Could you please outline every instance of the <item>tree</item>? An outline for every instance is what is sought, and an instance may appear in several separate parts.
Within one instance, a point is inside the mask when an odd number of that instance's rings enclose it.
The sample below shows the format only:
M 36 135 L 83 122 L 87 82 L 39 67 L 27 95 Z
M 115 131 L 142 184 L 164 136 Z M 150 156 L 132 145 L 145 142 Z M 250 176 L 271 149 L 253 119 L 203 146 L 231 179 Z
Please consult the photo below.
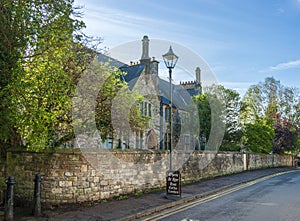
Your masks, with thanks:
M 10 146 L 17 147 L 24 143 L 28 148 L 36 150 L 52 146 L 69 139 L 72 135 L 72 129 L 70 123 L 71 96 L 75 89 L 77 80 L 93 55 L 84 47 L 85 40 L 84 35 L 79 31 L 85 26 L 82 22 L 76 19 L 77 15 L 72 0 L 64 1 L 60 0 L 40 1 L 16 1 L 2 0 L 0 6 L 2 14 L 1 25 L 1 47 L 1 69 L 5 71 L 1 75 L 1 113 L 4 117 L 5 124 L 1 124 L 1 146 L 2 150 Z
M 282 119 L 278 114 L 274 117 L 274 125 L 273 125 L 275 133 L 275 137 L 273 143 L 273 149 L 275 153 L 282 154 L 286 152 L 290 152 L 298 150 L 300 146 L 299 145 L 299 140 L 300 130 L 298 126 L 298 125 L 291 121 L 286 118 Z
M 83 70 L 83 65 L 79 65 L 83 57 L 78 57 L 79 51 L 84 49 L 79 43 L 75 42 L 78 36 L 75 36 L 75 32 L 81 29 L 82 25 L 78 22 L 71 19 L 73 12 L 73 1 L 46 1 L 44 2 L 33 2 L 30 16 L 37 20 L 37 24 L 31 24 L 33 27 L 34 35 L 30 35 L 29 45 L 27 49 L 27 54 L 25 59 L 20 59 L 23 68 L 12 74 L 13 78 L 9 88 L 12 95 L 11 100 L 11 118 L 14 122 L 14 126 L 21 135 L 24 143 L 28 148 L 36 150 L 54 146 L 70 138 L 72 131 L 70 124 L 71 97 L 76 85 L 76 79 Z M 41 26 L 35 30 L 35 25 Z
M 299 125 L 300 125 L 300 92 L 299 88 L 283 87 L 281 92 L 279 96 L 279 108 L 278 113 L 279 113 L 281 117 L 286 118 L 295 123 Z
M 260 119 L 253 123 L 246 124 L 244 130 L 244 138 L 245 142 L 244 144 L 248 151 L 253 152 L 259 153 L 263 153 L 267 154 L 271 152 L 273 144 L 272 143 L 275 136 L 274 130 L 270 122 L 265 121 L 267 120 Z
M 242 101 L 241 114 L 241 119 L 244 124 L 248 123 L 252 123 L 261 118 L 267 118 L 273 115 L 278 112 L 279 105 L 280 101 L 278 99 L 280 96 L 282 87 L 279 81 L 278 81 L 273 78 L 266 78 L 264 82 L 260 82 L 259 84 L 251 86 L 246 93 Z
M 218 117 L 219 121 L 225 125 L 225 131 L 223 140 L 220 150 L 239 150 L 239 146 L 241 135 L 241 129 L 239 116 L 240 104 L 240 98 L 238 93 L 234 90 L 228 89 L 221 85 L 213 85 L 206 88 L 204 94 L 201 94 L 195 97 L 196 101 L 198 105 L 200 125 L 200 137 L 204 137 L 207 141 L 211 132 L 211 104 L 215 102 L 219 103 L 219 105 L 214 105 L 224 109 L 216 111 L 219 112 Z
M 257 122 L 266 121 L 271 123 L 267 125 L 273 126 L 274 134 L 273 147 L 275 152 L 279 153 L 283 153 L 286 151 L 290 151 L 296 148 L 299 137 L 298 129 L 299 127 L 299 113 L 300 107 L 299 89 L 293 88 L 285 87 L 278 81 L 273 78 L 266 78 L 265 81 L 250 87 L 245 96 L 242 102 L 241 117 L 247 132 L 246 136 L 251 136 L 253 138 L 251 131 L 260 131 L 262 124 L 260 122 L 257 126 Z M 264 145 L 266 149 L 268 145 Z M 267 139 L 268 134 L 265 134 Z
M 28 149 L 37 150 L 58 146 L 74 137 L 72 122 L 72 99 L 78 82 L 83 73 L 97 56 L 97 52 L 93 46 L 93 39 L 86 36 L 82 33 L 84 23 L 78 20 L 79 13 L 74 5 L 74 0 L 37 0 L 19 1 L 1 0 L 0 38 L 1 42 L 0 64 L 2 69 L 0 94 L 1 108 L 1 129 L 0 142 L 1 148 L 4 152 L 6 148 L 11 146 L 18 147 L 24 144 Z M 97 70 L 111 75 L 99 94 L 97 107 L 101 107 L 101 102 L 107 105 L 106 99 L 109 103 L 121 89 L 126 88 L 125 84 L 120 81 L 120 72 L 104 64 Z M 98 125 L 104 134 L 111 130 L 112 126 L 108 119 L 110 115 L 108 110 L 110 106 L 103 105 L 96 114 Z M 142 124 L 144 119 L 130 117 L 132 124 Z M 132 112 L 136 113 L 137 108 L 132 108 Z M 95 47 L 100 42 L 96 38 Z M 129 96 L 138 96 L 133 94 Z
M 240 98 L 239 94 L 235 91 L 230 89 L 227 89 L 223 86 L 219 85 L 219 86 L 213 88 L 214 93 L 219 93 L 218 97 L 222 98 L 224 102 L 224 106 L 225 110 L 223 112 L 224 116 L 223 118 L 225 125 L 225 132 L 224 136 L 220 150 L 227 151 L 236 151 L 240 150 L 240 141 L 242 133 L 241 129 L 240 118 Z
M 205 92 L 204 94 L 200 94 L 194 97 L 196 103 L 198 108 L 199 121 L 200 127 L 199 135 L 201 139 L 205 138 L 207 140 L 209 139 L 209 135 L 211 130 L 211 112 L 208 95 Z
M 0 81 L 0 132 L 0 144 L 2 155 L 3 155 L 4 150 L 10 146 L 15 146 L 20 140 L 13 126 L 11 125 L 9 115 L 10 112 L 8 108 L 10 105 L 8 98 L 10 97 L 10 93 L 6 86 L 10 84 L 12 77 L 12 70 L 16 71 L 20 68 L 19 59 L 25 51 L 27 42 L 26 37 L 28 32 L 27 25 L 29 21 L 29 17 L 27 15 L 27 11 L 23 10 L 24 2 L 18 1 L 1 0 L 0 3 L 0 68 L 1 72 Z
M 96 69 L 96 72 L 100 72 L 102 76 L 106 79 L 100 90 L 96 89 L 98 93 L 96 100 L 95 116 L 95 120 L 97 125 L 97 129 L 100 131 L 102 139 L 106 139 L 110 136 L 114 138 L 123 136 L 124 138 L 129 136 L 128 130 L 138 131 L 145 129 L 147 124 L 150 119 L 148 116 L 145 116 L 141 113 L 139 105 L 144 99 L 144 97 L 134 91 L 129 90 L 126 82 L 122 80 L 121 76 L 126 74 L 117 69 L 112 67 L 109 63 L 101 63 L 99 69 Z

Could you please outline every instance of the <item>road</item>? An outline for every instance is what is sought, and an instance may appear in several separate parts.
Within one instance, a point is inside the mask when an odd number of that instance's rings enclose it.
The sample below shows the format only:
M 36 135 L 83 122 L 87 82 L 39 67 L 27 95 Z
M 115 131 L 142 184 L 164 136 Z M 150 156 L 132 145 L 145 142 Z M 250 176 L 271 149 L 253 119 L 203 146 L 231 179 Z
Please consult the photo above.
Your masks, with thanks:
M 259 182 L 232 192 L 231 193 L 219 194 L 205 202 L 201 201 L 195 205 L 189 206 L 192 208 L 184 209 L 177 213 L 180 208 L 174 209 L 176 211 L 170 211 L 162 213 L 159 218 L 149 218 L 149 220 L 155 220 L 174 221 L 178 220 L 183 221 L 293 221 L 300 220 L 300 171 L 297 171 L 273 177 L 267 180 Z

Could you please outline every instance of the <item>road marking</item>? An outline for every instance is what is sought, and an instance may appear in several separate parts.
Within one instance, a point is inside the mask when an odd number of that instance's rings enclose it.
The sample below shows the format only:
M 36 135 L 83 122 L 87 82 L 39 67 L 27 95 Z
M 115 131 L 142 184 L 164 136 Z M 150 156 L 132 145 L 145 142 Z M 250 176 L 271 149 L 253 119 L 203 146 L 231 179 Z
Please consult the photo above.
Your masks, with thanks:
M 278 204 L 276 203 L 262 202 L 253 202 L 241 201 L 236 203 L 241 204 L 247 204 L 254 205 L 269 206 L 278 206 Z
M 153 215 L 147 218 L 141 220 L 145 221 L 152 220 L 154 221 L 162 219 L 191 208 L 213 200 L 229 194 L 245 188 L 256 184 L 274 177 L 286 174 L 293 172 L 299 172 L 297 171 L 285 171 L 287 172 L 282 172 L 263 177 L 252 181 L 247 182 L 231 188 L 216 193 L 206 197 L 202 198 L 174 207 Z
M 199 221 L 201 220 L 189 219 L 184 219 L 182 220 L 180 221 Z

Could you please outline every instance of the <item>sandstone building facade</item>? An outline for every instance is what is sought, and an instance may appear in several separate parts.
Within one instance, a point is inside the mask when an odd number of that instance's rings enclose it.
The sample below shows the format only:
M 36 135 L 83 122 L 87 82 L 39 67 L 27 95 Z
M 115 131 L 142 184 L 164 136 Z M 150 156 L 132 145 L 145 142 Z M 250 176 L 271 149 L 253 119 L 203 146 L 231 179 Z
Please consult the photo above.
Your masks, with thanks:
M 172 108 L 173 120 L 173 144 L 180 149 L 186 149 L 195 148 L 198 139 L 197 134 L 187 128 L 183 128 L 183 124 L 188 124 L 187 122 L 191 116 L 189 105 L 192 103 L 192 96 L 202 93 L 201 80 L 201 71 L 199 67 L 196 68 L 194 81 L 181 82 L 178 85 L 173 83 L 171 85 L 173 93 L 173 105 L 170 109 L 170 83 L 159 76 L 159 62 L 153 57 L 149 57 L 149 40 L 148 36 L 144 36 L 142 40 L 142 51 L 141 59 L 136 62 L 130 62 L 130 64 L 126 64 L 102 54 L 99 54 L 98 59 L 101 62 L 109 61 L 111 65 L 116 67 L 127 74 L 121 77 L 127 82 L 130 90 L 135 91 L 144 96 L 144 100 L 139 104 L 141 113 L 151 119 L 146 130 L 131 130 L 129 134 L 124 133 L 117 136 L 111 136 L 104 140 L 102 146 L 104 148 L 115 148 L 117 144 L 121 144 L 121 149 L 148 149 L 167 150 L 170 146 L 170 111 Z

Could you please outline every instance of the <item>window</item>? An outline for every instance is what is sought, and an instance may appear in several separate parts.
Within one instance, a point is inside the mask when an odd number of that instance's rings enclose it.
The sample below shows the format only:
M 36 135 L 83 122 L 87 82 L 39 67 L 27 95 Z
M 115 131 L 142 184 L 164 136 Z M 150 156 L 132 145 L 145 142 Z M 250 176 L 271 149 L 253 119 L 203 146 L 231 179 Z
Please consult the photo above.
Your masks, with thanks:
M 111 149 L 113 148 L 113 138 L 108 138 L 108 148 Z
M 145 102 L 141 102 L 140 105 L 140 113 L 144 116 L 150 116 L 151 118 L 152 114 L 152 110 L 151 109 L 152 107 L 150 103 L 143 101 Z
M 169 122 L 170 118 L 170 108 L 166 107 L 165 110 L 165 121 Z
M 128 147 L 125 140 L 123 140 L 122 145 L 122 149 L 126 149 Z
M 140 105 L 140 113 L 143 114 L 143 102 L 141 102 Z
M 148 106 L 146 101 L 145 103 L 144 101 L 144 116 L 147 116 L 147 106 Z
M 166 132 L 164 135 L 163 141 L 164 139 L 164 149 L 167 150 L 168 148 L 168 135 Z
M 136 143 L 135 148 L 138 149 L 139 147 L 139 132 L 136 132 Z
M 152 117 L 151 104 L 149 102 L 148 107 L 148 116 L 151 117 Z
M 107 148 L 107 140 L 106 139 L 104 140 L 103 138 L 102 143 L 102 148 L 105 148 L 103 149 Z
M 184 138 L 185 147 L 187 150 L 190 146 L 190 139 L 189 135 L 185 135 Z
M 140 149 L 143 149 L 143 131 L 141 131 L 140 134 Z
M 183 112 L 180 113 L 181 122 L 182 124 L 186 122 L 187 120 L 187 113 Z

